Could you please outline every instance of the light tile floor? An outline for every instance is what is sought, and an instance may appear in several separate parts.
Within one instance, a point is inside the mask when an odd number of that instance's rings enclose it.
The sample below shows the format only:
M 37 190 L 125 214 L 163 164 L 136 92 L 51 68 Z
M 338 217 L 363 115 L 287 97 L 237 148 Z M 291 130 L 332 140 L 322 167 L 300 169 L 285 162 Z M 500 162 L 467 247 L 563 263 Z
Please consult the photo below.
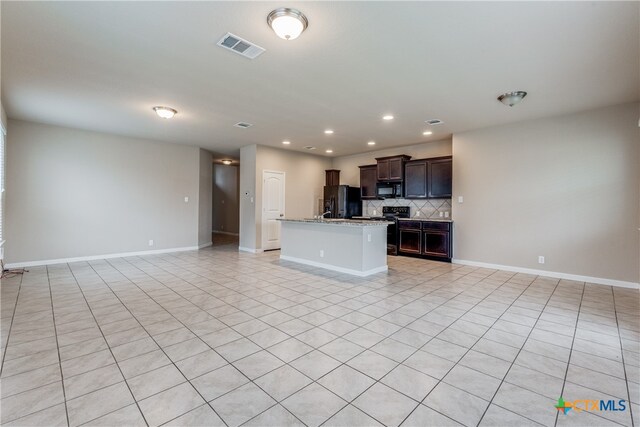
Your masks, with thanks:
M 639 291 L 391 256 L 389 273 L 360 279 L 279 261 L 277 251 L 256 255 L 237 252 L 234 245 L 221 245 L 201 251 L 106 260 L 31 268 L 26 275 L 2 281 L 2 321 L 1 424 L 6 425 L 247 425 L 251 426 L 496 425 L 639 425 L 640 382 Z M 553 407 L 560 396 L 566 399 L 625 399 L 628 410 L 617 412 L 560 413 Z

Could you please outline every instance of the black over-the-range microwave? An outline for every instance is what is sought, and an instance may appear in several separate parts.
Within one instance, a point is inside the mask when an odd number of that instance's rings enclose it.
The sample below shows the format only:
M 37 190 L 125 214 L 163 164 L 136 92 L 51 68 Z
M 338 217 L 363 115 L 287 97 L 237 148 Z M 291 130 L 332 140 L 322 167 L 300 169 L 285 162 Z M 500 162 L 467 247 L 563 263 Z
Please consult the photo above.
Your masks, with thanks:
M 388 198 L 400 198 L 403 196 L 402 191 L 402 182 L 377 182 L 377 197 L 385 199 Z

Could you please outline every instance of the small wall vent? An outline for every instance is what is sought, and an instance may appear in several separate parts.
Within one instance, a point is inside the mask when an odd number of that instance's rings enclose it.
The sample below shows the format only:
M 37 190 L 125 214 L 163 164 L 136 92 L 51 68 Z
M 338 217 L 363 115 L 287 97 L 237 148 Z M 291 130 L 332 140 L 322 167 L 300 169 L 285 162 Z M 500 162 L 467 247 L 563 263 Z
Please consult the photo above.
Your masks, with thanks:
M 238 122 L 233 126 L 245 129 L 250 127 L 253 126 L 252 124 L 244 122 Z
M 425 122 L 430 125 L 432 126 L 437 125 L 443 124 L 443 121 L 438 119 L 432 119 L 430 120 L 426 120 Z
M 226 33 L 217 43 L 217 45 L 250 59 L 254 59 L 264 52 L 265 49 L 257 45 L 250 42 L 230 33 Z

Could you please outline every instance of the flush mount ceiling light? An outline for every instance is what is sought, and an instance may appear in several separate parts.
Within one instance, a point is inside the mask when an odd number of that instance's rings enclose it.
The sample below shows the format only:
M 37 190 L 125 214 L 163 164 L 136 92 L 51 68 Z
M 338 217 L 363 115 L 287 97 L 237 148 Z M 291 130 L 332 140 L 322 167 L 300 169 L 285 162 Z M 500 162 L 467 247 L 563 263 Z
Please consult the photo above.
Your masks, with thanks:
M 308 27 L 308 21 L 304 14 L 298 10 L 290 8 L 279 8 L 274 10 L 268 15 L 267 20 L 268 24 L 280 38 L 287 40 L 292 40 L 297 38 Z
M 394 116 L 392 115 L 384 115 L 382 118 L 387 121 L 395 119 L 394 118 Z
M 233 161 L 232 160 L 224 159 L 226 160 L 222 160 L 222 163 L 226 165 L 228 165 L 232 164 Z
M 372 146 L 376 144 L 375 141 L 369 141 L 367 144 L 370 146 Z
M 177 110 L 174 109 L 169 107 L 159 106 L 154 106 L 153 109 L 159 117 L 166 119 L 170 119 L 171 118 L 175 115 L 177 114 Z
M 508 106 L 511 107 L 517 104 L 522 101 L 527 94 L 527 92 L 523 91 L 515 91 L 511 92 L 508 92 L 501 95 L 497 98 L 499 101 Z
M 333 151 L 332 149 L 327 149 L 325 152 L 330 154 L 334 152 Z
M 289 145 L 291 144 L 290 141 L 286 140 L 282 141 L 282 144 L 285 145 Z
M 424 130 L 423 135 L 426 136 L 432 135 L 433 132 L 431 131 L 425 131 Z
M 332 130 L 328 129 L 323 132 L 326 134 L 332 134 L 335 132 Z

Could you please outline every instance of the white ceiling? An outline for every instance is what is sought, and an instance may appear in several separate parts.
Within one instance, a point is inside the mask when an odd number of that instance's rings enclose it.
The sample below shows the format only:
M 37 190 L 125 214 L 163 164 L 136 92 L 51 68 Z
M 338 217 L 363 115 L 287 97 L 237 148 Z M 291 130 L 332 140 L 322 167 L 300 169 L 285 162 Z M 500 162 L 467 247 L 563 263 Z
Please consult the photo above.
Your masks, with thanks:
M 640 2 L 206 2 L 53 2 L 1 2 L 2 100 L 9 117 L 111 133 L 200 146 L 224 155 L 237 155 L 241 146 L 255 143 L 282 147 L 281 140 L 290 139 L 292 151 L 315 145 L 317 155 L 332 147 L 336 156 L 445 138 L 456 132 L 640 100 Z M 297 7 L 309 18 L 309 27 L 296 41 L 279 40 L 265 22 L 269 11 L 280 6 Z M 266 52 L 252 61 L 214 45 L 228 31 L 266 48 Z M 498 95 L 509 90 L 525 90 L 530 93 L 521 104 L 509 109 L 495 100 Z M 159 120 L 151 109 L 155 104 L 175 107 L 180 113 L 172 120 Z M 434 118 L 444 120 L 431 137 L 423 137 L 424 120 Z M 239 120 L 255 125 L 247 130 L 232 126 Z M 380 119 L 384 113 L 393 113 L 397 119 L 387 123 Z M 335 135 L 324 135 L 325 128 L 335 129 Z M 370 139 L 378 143 L 373 149 L 366 144 Z

